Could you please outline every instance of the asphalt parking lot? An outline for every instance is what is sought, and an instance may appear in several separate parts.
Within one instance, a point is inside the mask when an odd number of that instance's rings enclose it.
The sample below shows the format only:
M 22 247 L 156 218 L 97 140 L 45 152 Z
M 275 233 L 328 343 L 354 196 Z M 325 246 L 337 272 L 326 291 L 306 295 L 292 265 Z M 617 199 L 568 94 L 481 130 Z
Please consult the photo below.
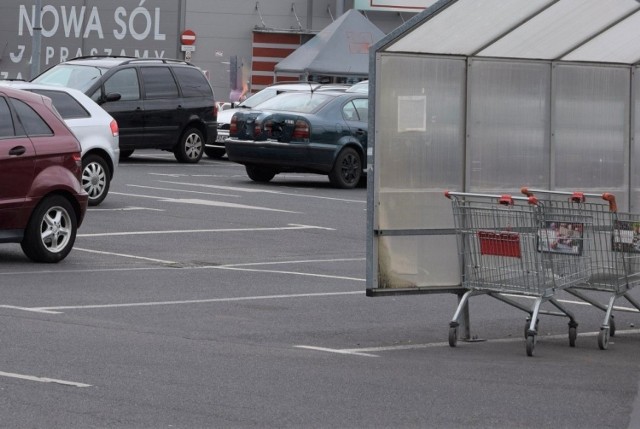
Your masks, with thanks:
M 178 164 L 170 153 L 142 150 L 121 166 L 105 203 L 89 210 L 70 257 L 56 265 L 33 264 L 25 258 L 18 245 L 0 245 L 0 427 L 61 428 L 143 428 L 310 427 L 353 428 L 390 427 L 423 428 L 638 428 L 640 406 L 637 402 L 640 342 L 639 315 L 621 312 L 616 316 L 618 332 L 606 351 L 598 350 L 596 335 L 603 313 L 563 296 L 580 321 L 577 348 L 568 347 L 566 320 L 541 317 L 541 334 L 534 358 L 526 358 L 523 334 L 524 314 L 493 300 L 478 298 L 471 306 L 472 329 L 483 341 L 447 346 L 448 323 L 457 302 L 453 294 L 365 298 L 366 189 L 340 190 L 331 188 L 326 177 L 302 174 L 277 176 L 271 184 L 255 184 L 247 178 L 241 165 L 206 159 L 196 165 Z

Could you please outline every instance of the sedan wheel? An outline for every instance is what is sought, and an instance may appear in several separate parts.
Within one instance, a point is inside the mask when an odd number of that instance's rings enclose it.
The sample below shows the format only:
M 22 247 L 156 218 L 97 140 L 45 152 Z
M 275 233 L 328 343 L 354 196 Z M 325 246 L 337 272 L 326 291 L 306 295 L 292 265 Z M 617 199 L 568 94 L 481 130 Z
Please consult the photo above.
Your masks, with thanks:
M 204 150 L 204 139 L 202 134 L 197 128 L 189 128 L 184 133 L 174 151 L 174 155 L 179 162 L 188 163 L 198 163 L 202 157 Z
M 362 165 L 359 154 L 352 148 L 347 147 L 341 151 L 338 156 L 332 170 L 329 174 L 329 179 L 331 184 L 339 188 L 348 189 L 356 187 L 360 180 L 362 173 Z
M 83 161 L 82 182 L 82 186 L 89 196 L 89 206 L 97 206 L 104 200 L 108 193 L 110 182 L 110 174 L 106 163 L 102 157 L 95 155 L 88 155 Z
M 256 182 L 265 183 L 271 181 L 276 174 L 276 171 L 270 168 L 266 167 L 261 167 L 253 165 L 246 165 L 245 168 L 248 175 L 250 179 Z
M 21 246 L 25 254 L 35 262 L 55 263 L 65 258 L 71 250 L 75 241 L 77 230 L 77 221 L 75 212 L 68 200 L 61 196 L 55 195 L 46 198 L 36 207 L 27 226 Z

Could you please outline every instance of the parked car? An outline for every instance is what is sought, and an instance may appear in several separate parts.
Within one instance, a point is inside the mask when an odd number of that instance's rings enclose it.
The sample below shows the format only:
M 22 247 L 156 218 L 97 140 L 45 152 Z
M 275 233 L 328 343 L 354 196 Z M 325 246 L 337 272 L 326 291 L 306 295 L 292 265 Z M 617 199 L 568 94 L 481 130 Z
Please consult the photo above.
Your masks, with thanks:
M 313 82 L 281 82 L 275 83 L 259 91 L 240 103 L 231 106 L 233 107 L 218 111 L 217 122 L 218 122 L 217 137 L 215 141 L 206 143 L 205 153 L 211 158 L 218 159 L 223 157 L 225 153 L 225 141 L 229 136 L 229 129 L 231 118 L 237 111 L 257 108 L 262 103 L 280 94 L 288 92 L 304 92 L 334 90 L 345 90 L 349 88 L 349 85 L 333 84 L 321 84 Z
M 6 81 L 0 81 L 1 85 L 9 85 L 14 88 L 25 90 L 49 97 L 52 101 L 54 106 L 78 139 L 82 148 L 82 165 L 83 169 L 81 182 L 84 189 L 88 194 L 90 207 L 99 205 L 106 197 L 119 162 L 119 135 L 118 124 L 108 113 L 80 91 L 65 87 L 57 87 L 26 82 Z
M 120 133 L 120 158 L 128 158 L 136 149 L 153 148 L 171 151 L 179 162 L 197 163 L 202 157 L 206 143 L 215 141 L 217 132 L 216 124 L 217 108 L 210 83 L 200 69 L 185 61 L 162 59 L 141 59 L 125 57 L 106 57 L 95 56 L 74 58 L 54 66 L 35 78 L 33 82 L 51 85 L 71 87 L 82 91 L 107 111 L 118 122 Z
M 234 113 L 230 125 L 230 137 L 226 140 L 225 145 L 229 160 L 245 165 L 246 172 L 251 179 L 258 182 L 268 182 L 277 174 L 283 172 L 308 172 L 328 175 L 330 182 L 338 188 L 352 188 L 356 186 L 365 172 L 367 140 L 368 95 L 363 93 L 329 92 L 296 92 L 282 94 L 260 105 L 260 110 L 242 111 Z
M 354 84 L 347 89 L 346 88 L 346 92 L 355 92 L 364 93 L 368 94 L 369 88 L 369 82 L 368 80 L 364 80 Z
M 57 262 L 65 258 L 72 249 L 78 228 L 82 223 L 88 203 L 88 196 L 80 184 L 82 165 L 80 143 L 56 111 L 50 99 L 40 95 L 2 86 L 0 90 L 0 243 L 19 242 L 27 257 L 38 262 Z

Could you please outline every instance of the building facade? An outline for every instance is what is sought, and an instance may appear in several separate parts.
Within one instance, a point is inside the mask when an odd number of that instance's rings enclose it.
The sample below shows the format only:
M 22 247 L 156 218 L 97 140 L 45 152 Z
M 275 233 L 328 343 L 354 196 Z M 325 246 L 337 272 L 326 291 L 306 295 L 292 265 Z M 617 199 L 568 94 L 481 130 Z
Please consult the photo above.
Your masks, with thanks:
M 286 2 L 279 0 L 144 0 L 137 1 L 117 0 L 107 2 L 96 0 L 3 0 L 0 8 L 0 79 L 28 79 L 62 61 L 81 56 L 106 55 L 122 55 L 135 57 L 187 59 L 207 72 L 218 100 L 226 100 L 244 85 L 254 92 L 273 82 L 273 66 L 336 19 L 338 14 L 355 7 L 358 0 L 297 0 Z M 402 5 L 408 1 L 396 1 L 398 8 L 376 10 L 371 1 L 359 7 L 376 26 L 386 33 L 394 29 L 416 13 L 416 4 L 411 8 Z M 32 61 L 33 51 L 39 51 L 39 61 Z M 183 36 L 186 29 L 194 32 Z

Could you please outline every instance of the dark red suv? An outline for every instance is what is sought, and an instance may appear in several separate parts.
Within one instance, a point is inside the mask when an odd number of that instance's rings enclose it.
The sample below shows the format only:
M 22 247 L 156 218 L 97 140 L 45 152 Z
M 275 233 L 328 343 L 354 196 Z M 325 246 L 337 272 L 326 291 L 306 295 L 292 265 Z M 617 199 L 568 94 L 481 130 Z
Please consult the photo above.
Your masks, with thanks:
M 50 99 L 36 94 L 4 87 L 0 89 L 0 243 L 20 243 L 25 254 L 31 259 L 38 262 L 57 262 L 65 258 L 72 249 L 78 228 L 82 222 L 87 206 L 88 196 L 80 184 L 82 168 L 80 144 L 53 107 Z

